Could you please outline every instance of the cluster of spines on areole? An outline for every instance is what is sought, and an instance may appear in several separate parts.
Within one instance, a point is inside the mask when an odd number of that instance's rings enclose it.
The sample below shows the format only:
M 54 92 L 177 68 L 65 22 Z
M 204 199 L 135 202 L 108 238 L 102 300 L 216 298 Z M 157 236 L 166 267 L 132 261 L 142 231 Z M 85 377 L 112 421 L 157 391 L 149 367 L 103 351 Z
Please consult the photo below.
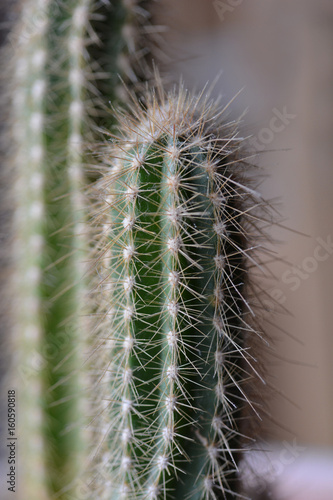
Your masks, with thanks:
M 14 187 L 14 201 L 16 209 L 14 216 L 15 234 L 14 250 L 16 267 L 14 279 L 14 307 L 13 312 L 15 320 L 15 355 L 14 364 L 18 371 L 15 377 L 15 382 L 20 388 L 22 381 L 29 384 L 29 391 L 22 391 L 20 395 L 21 404 L 24 408 L 19 424 L 24 436 L 22 440 L 21 457 L 29 457 L 29 463 L 22 463 L 22 479 L 26 495 L 41 499 L 46 498 L 46 480 L 43 460 L 42 413 L 41 403 L 42 395 L 42 382 L 39 375 L 39 368 L 32 363 L 40 356 L 40 343 L 41 337 L 39 289 L 41 278 L 41 254 L 43 250 L 43 224 L 45 213 L 43 194 L 44 178 L 45 146 L 43 131 L 46 120 L 43 103 L 46 90 L 45 67 L 47 55 L 43 41 L 48 25 L 48 18 L 39 18 L 38 30 L 33 22 L 43 12 L 48 9 L 49 0 L 27 1 L 22 5 L 21 22 L 15 28 L 12 39 L 15 45 L 13 75 L 11 92 L 12 104 L 12 134 L 15 145 L 11 167 L 13 168 L 16 179 Z
M 233 495 L 230 484 L 235 480 L 240 431 L 237 419 L 244 404 L 252 405 L 243 389 L 243 381 L 256 374 L 244 340 L 246 333 L 256 334 L 245 318 L 244 310 L 248 305 L 242 294 L 246 267 L 248 243 L 244 234 L 244 219 L 251 218 L 257 204 L 249 190 L 239 182 L 238 173 L 240 166 L 238 155 L 239 141 L 234 123 L 220 126 L 216 133 L 211 121 L 219 115 L 213 104 L 191 97 L 181 90 L 179 95 L 170 94 L 160 102 L 154 97 L 147 101 L 147 111 L 135 107 L 134 118 L 123 116 L 123 138 L 116 144 L 106 148 L 104 176 L 98 184 L 97 220 L 103 221 L 103 232 L 97 239 L 96 249 L 100 283 L 97 343 L 93 352 L 101 360 L 99 368 L 108 381 L 98 393 L 104 401 L 97 412 L 105 424 L 101 428 L 103 434 L 98 452 L 103 457 L 110 498 L 126 498 L 155 500 L 169 498 L 176 493 L 191 498 L 208 500 Z M 155 288 L 150 292 L 147 277 L 153 276 Z M 96 484 L 100 497 L 104 499 L 105 487 Z M 145 325 L 145 338 L 136 325 Z M 148 300 L 146 310 L 142 296 Z M 148 253 L 151 259 L 150 269 L 147 257 Z M 145 370 L 151 376 L 146 380 Z

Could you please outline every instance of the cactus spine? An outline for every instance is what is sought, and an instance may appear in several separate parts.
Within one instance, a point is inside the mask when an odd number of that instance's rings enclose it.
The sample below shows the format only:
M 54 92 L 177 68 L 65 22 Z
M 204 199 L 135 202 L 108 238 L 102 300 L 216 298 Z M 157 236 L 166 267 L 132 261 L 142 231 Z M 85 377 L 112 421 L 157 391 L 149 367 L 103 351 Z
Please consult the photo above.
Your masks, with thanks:
M 243 294 L 248 266 L 251 233 L 257 219 L 255 212 L 259 202 L 254 199 L 254 191 L 242 183 L 243 170 L 236 124 L 218 125 L 220 113 L 212 102 L 193 97 L 181 89 L 179 93 L 171 92 L 159 98 L 146 96 L 147 108 L 136 107 L 132 116 L 123 115 L 120 139 L 105 147 L 104 174 L 96 187 L 96 265 L 99 281 L 97 296 L 97 330 L 93 368 L 100 401 L 94 422 L 101 434 L 93 467 L 97 498 L 112 500 L 128 499 L 167 500 L 173 498 L 189 498 L 197 500 L 233 498 L 237 488 L 237 463 L 241 445 L 241 425 L 244 407 L 249 406 L 256 410 L 246 394 L 246 381 L 257 375 L 248 348 L 247 337 L 256 335 L 248 320 L 250 307 Z

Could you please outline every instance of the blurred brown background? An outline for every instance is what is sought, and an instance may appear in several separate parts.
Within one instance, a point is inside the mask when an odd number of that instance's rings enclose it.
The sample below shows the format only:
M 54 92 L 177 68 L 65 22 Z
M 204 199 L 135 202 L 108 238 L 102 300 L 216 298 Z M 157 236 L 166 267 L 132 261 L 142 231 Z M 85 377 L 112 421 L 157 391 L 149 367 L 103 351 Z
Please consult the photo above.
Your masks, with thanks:
M 260 189 L 265 197 L 278 197 L 279 207 L 285 225 L 297 232 L 274 227 L 271 232 L 283 242 L 274 250 L 288 262 L 274 265 L 277 281 L 274 287 L 281 303 L 290 311 L 275 321 L 292 336 L 273 330 L 279 339 L 276 345 L 277 354 L 280 358 L 270 368 L 274 383 L 296 406 L 278 397 L 272 404 L 272 413 L 281 426 L 272 426 L 270 434 L 277 439 L 292 439 L 295 435 L 298 441 L 307 445 L 333 446 L 333 337 L 332 333 L 333 315 L 333 249 L 329 246 L 333 238 L 333 99 L 333 2 L 329 0 L 225 0 L 218 2 L 211 0 L 164 0 L 159 22 L 169 26 L 171 65 L 175 76 L 183 75 L 187 88 L 199 88 L 222 72 L 214 93 L 222 93 L 226 102 L 243 89 L 231 107 L 232 115 L 237 117 L 247 108 L 243 122 L 244 136 L 253 135 L 260 165 L 269 176 Z M 283 113 L 284 126 L 278 127 L 272 118 Z

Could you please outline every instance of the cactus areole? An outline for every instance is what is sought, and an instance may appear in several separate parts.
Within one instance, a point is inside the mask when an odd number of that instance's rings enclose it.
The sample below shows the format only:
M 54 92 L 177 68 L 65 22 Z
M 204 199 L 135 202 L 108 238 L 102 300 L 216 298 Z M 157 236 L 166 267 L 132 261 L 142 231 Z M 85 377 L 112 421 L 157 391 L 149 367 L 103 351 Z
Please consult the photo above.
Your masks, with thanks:
M 158 98 L 154 96 L 147 100 L 145 107 L 136 106 L 132 116 L 122 116 L 121 138 L 107 142 L 104 154 L 104 173 L 95 190 L 97 231 L 95 267 L 98 275 L 97 300 L 97 334 L 93 352 L 99 360 L 98 381 L 100 404 L 96 410 L 101 435 L 95 460 L 93 484 L 99 498 L 111 500 L 130 499 L 190 499 L 197 500 L 235 498 L 237 487 L 237 466 L 241 445 L 240 433 L 244 407 L 251 405 L 245 392 L 244 382 L 255 372 L 244 340 L 253 333 L 247 321 L 248 305 L 243 296 L 249 244 L 247 237 L 257 203 L 253 198 L 253 191 L 242 184 L 244 166 L 240 160 L 240 146 L 235 123 L 220 124 L 222 112 L 210 101 L 195 97 L 181 89 Z

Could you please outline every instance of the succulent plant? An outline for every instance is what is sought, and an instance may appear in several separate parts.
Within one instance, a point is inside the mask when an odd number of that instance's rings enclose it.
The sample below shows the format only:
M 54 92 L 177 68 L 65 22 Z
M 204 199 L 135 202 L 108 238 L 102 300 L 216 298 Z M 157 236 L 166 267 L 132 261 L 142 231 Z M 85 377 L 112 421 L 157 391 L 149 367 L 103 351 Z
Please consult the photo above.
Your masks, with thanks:
M 238 490 L 237 465 L 245 439 L 246 415 L 258 413 L 256 395 L 248 388 L 259 375 L 250 346 L 257 336 L 253 323 L 249 293 L 248 276 L 254 261 L 252 255 L 253 235 L 258 239 L 258 210 L 262 202 L 246 178 L 248 166 L 242 159 L 242 142 L 238 134 L 236 122 L 224 122 L 224 110 L 203 94 L 197 98 L 183 89 L 164 92 L 158 84 L 159 93 L 147 93 L 144 105 L 134 106 L 130 114 L 119 113 L 120 132 L 117 138 L 112 137 L 107 141 L 99 168 L 103 174 L 91 191 L 95 206 L 92 220 L 96 227 L 93 266 L 96 270 L 95 305 L 96 338 L 92 345 L 91 365 L 94 383 L 93 426 L 97 445 L 91 467 L 95 498 L 112 500 L 189 498 L 199 500 L 235 498 Z M 95 152 L 101 156 L 101 147 Z
M 225 120 L 225 110 L 211 100 L 206 91 L 195 97 L 180 87 L 166 93 L 156 71 L 155 89 L 143 91 L 144 83 L 151 82 L 153 72 L 145 57 L 153 44 L 149 16 L 145 9 L 151 2 L 135 0 L 25 0 L 11 38 L 12 69 L 8 78 L 11 123 L 8 135 L 12 144 L 7 167 L 16 177 L 11 193 L 15 205 L 13 257 L 14 269 L 12 315 L 14 319 L 12 382 L 18 390 L 21 475 L 19 498 L 78 500 L 168 500 L 174 498 L 200 500 L 236 498 L 240 491 L 237 465 L 244 445 L 251 436 L 246 427 L 248 413 L 259 414 L 259 401 L 253 380 L 259 380 L 254 346 L 258 337 L 254 324 L 249 273 L 257 265 L 252 256 L 253 241 L 263 238 L 259 210 L 265 204 L 251 187 L 237 122 Z M 103 127 L 109 140 L 96 142 L 95 129 Z M 94 158 L 87 169 L 86 146 L 90 145 Z M 119 77 L 133 90 L 125 91 Z M 113 112 L 106 112 L 110 100 Z

